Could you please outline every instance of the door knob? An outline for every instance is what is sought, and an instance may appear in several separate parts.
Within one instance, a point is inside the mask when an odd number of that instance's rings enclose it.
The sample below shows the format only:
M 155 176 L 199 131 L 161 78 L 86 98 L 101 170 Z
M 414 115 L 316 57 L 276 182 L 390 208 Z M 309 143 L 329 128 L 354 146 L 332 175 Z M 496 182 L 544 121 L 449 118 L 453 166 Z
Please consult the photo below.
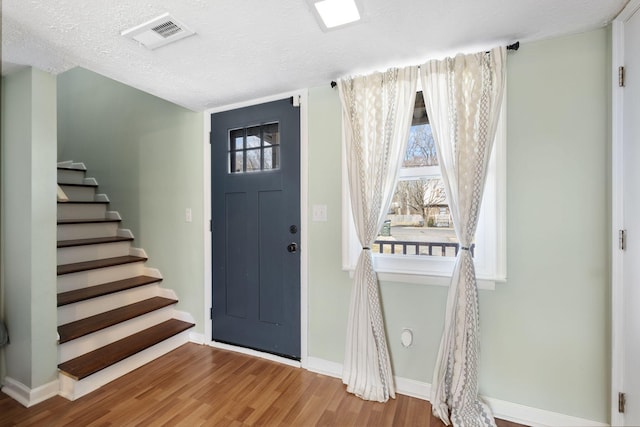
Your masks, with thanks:
M 297 245 L 294 241 L 287 246 L 287 248 L 288 252 L 293 253 L 295 253 L 297 250 Z

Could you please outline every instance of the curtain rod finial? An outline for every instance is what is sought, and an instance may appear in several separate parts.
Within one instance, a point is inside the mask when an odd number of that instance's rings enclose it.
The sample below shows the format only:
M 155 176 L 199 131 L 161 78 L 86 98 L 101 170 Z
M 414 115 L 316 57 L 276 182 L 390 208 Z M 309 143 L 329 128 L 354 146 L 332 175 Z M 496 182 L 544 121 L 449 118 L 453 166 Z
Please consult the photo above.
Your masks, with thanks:
M 335 88 L 337 85 L 336 81 L 331 81 L 331 88 Z
M 507 46 L 506 49 L 508 50 L 512 50 L 516 51 L 518 50 L 520 46 L 520 42 L 518 41 L 516 41 L 516 42 L 512 44 Z

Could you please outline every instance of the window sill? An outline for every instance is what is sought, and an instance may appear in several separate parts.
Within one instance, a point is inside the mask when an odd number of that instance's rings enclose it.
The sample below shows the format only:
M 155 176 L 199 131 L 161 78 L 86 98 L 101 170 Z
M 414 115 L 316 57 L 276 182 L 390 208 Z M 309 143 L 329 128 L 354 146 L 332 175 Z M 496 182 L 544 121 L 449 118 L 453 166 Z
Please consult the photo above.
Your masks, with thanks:
M 424 274 L 414 274 L 386 271 L 377 271 L 379 281 L 386 282 L 394 282 L 412 284 L 436 286 L 442 286 L 449 287 L 451 280 L 451 276 L 446 275 Z M 478 277 L 477 280 L 478 289 L 485 290 L 495 290 L 496 283 L 506 283 L 506 278 L 488 277 Z M 353 278 L 354 273 L 354 269 L 350 268 L 345 268 L 344 270 L 349 272 L 350 278 Z

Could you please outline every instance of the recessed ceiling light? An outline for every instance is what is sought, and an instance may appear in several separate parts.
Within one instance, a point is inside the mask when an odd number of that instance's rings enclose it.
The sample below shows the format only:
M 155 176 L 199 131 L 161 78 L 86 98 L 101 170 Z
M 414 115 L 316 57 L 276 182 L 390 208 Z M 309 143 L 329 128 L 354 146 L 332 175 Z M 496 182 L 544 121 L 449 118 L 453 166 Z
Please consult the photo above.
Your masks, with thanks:
M 319 21 L 325 29 L 331 29 L 361 20 L 361 15 L 355 0 L 310 0 L 313 7 L 312 9 L 319 19 Z

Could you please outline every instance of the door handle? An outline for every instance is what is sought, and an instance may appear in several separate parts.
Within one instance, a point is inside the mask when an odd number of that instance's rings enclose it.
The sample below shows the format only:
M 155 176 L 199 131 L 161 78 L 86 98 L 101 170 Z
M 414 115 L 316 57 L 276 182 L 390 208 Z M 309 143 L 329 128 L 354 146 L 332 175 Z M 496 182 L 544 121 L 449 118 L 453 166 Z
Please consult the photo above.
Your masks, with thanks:
M 288 252 L 293 253 L 297 252 L 297 245 L 294 241 L 287 246 L 287 248 Z

